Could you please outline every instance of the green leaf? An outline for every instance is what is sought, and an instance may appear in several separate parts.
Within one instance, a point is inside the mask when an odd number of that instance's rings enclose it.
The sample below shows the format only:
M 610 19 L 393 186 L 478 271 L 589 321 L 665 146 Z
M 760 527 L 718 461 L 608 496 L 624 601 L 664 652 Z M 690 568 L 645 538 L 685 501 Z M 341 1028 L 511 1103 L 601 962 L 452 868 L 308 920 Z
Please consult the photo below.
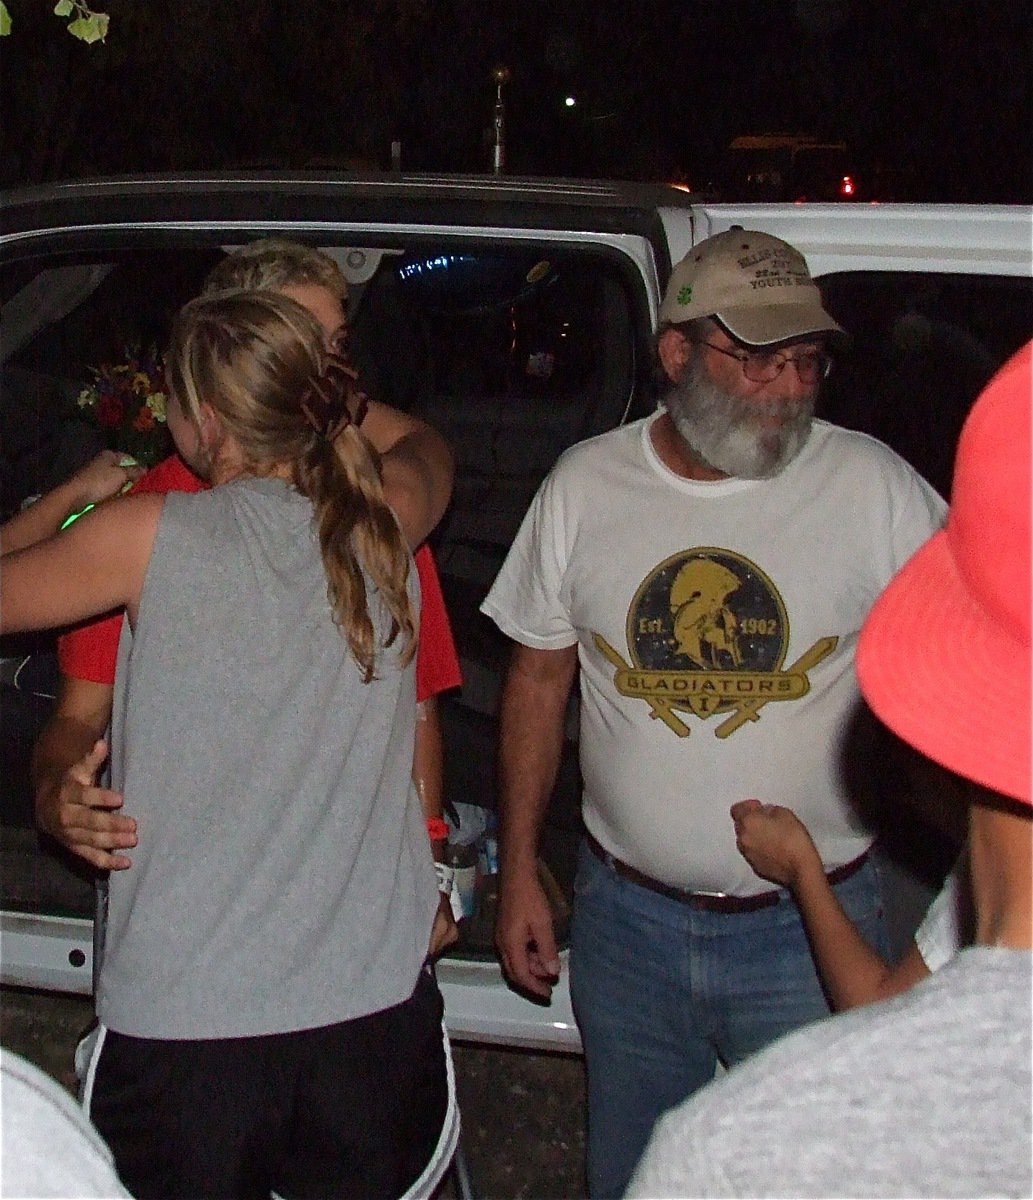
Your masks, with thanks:
M 10 34 L 11 30 L 11 19 L 5 3 L 0 0 L 0 36 L 5 36 Z
M 93 13 L 87 18 L 80 18 L 68 24 L 68 31 L 71 35 L 88 44 L 104 40 L 108 29 L 109 17 L 106 13 Z
M 74 8 L 72 0 L 58 0 L 54 10 L 54 14 L 59 17 L 67 17 L 73 14 Z

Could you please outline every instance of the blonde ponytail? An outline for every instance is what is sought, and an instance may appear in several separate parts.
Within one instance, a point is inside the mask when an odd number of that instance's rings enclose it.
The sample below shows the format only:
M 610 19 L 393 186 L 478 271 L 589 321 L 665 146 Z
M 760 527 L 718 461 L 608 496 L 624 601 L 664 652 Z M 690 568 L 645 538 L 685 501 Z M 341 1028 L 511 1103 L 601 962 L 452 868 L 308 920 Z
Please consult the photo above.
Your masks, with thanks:
M 338 624 L 344 629 L 351 650 L 368 683 L 374 674 L 376 644 L 365 579 L 358 563 L 363 565 L 392 623 L 384 644 L 389 647 L 402 634 L 401 662 L 408 663 L 416 649 L 417 625 L 407 588 L 410 557 L 394 514 L 384 500 L 377 453 L 353 422 L 349 424 L 330 441 L 319 437 L 308 454 L 294 466 L 294 483 L 313 503 L 317 531 L 328 582 L 328 595 Z
M 367 683 L 374 677 L 378 647 L 371 605 L 379 604 L 390 625 L 381 645 L 392 647 L 401 636 L 400 661 L 409 663 L 416 646 L 417 619 L 406 588 L 411 559 L 402 532 L 384 497 L 377 453 L 359 429 L 366 402 L 351 366 L 338 355 L 325 352 L 321 327 L 307 309 L 279 293 L 238 292 L 202 297 L 184 306 L 173 327 L 168 363 L 169 388 L 197 429 L 201 429 L 200 404 L 209 403 L 241 451 L 246 474 L 270 475 L 287 469 L 296 488 L 312 502 L 331 610 Z M 367 594 L 367 575 L 374 595 Z

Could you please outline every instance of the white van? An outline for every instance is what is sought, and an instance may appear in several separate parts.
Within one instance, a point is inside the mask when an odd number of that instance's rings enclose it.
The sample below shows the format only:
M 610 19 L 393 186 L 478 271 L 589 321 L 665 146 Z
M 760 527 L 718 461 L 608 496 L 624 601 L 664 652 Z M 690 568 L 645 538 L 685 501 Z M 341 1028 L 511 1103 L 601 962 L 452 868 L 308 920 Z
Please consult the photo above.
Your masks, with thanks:
M 776 233 L 803 251 L 831 312 L 855 336 L 836 364 L 821 401 L 822 416 L 871 432 L 894 446 L 946 494 L 956 439 L 968 407 L 996 366 L 1033 335 L 1030 209 L 1006 206 L 709 204 L 671 187 L 533 179 L 269 174 L 97 180 L 0 193 L 0 442 L 3 516 L 63 477 L 95 447 L 75 401 L 99 365 L 120 360 L 130 347 L 161 346 L 172 315 L 226 250 L 258 236 L 284 235 L 320 246 L 337 258 L 351 282 L 351 320 L 360 368 L 371 393 L 438 425 L 455 448 L 458 466 L 454 500 L 432 541 L 461 659 L 463 685 L 441 699 L 446 742 L 445 791 L 457 814 L 495 807 L 496 704 L 508 646 L 478 607 L 541 480 L 564 447 L 652 410 L 652 344 L 659 300 L 672 266 L 700 239 L 735 225 Z M 2 885 L 0 964 L 3 982 L 84 994 L 92 991 L 94 882 L 90 871 L 37 838 L 27 762 L 57 682 L 53 637 L 42 635 L 0 642 Z M 580 1048 L 564 976 L 549 1006 L 536 1003 L 507 987 L 492 951 L 493 876 L 485 870 L 462 944 L 438 964 L 448 1023 L 455 1038 L 570 1051 Z M 856 763 L 857 791 L 877 827 L 891 879 L 891 917 L 902 946 L 953 851 L 928 825 L 901 826 L 898 791 L 928 791 L 900 751 L 871 742 Z M 563 760 L 543 838 L 542 861 L 562 931 L 580 831 L 576 706 L 571 705 Z M 892 797 L 893 820 L 881 819 L 880 805 Z

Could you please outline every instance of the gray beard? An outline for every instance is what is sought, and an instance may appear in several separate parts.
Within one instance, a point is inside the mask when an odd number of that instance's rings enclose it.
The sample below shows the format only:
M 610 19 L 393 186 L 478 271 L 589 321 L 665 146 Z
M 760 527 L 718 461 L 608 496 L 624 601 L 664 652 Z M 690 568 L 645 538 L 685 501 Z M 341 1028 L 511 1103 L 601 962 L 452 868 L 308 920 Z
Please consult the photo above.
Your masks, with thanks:
M 665 406 L 681 438 L 704 464 L 728 476 L 745 479 L 765 479 L 779 474 L 796 456 L 807 440 L 813 415 L 816 389 L 807 399 L 797 401 L 775 396 L 760 400 L 747 400 L 727 391 L 713 381 L 697 354 L 691 361 L 680 382 L 671 386 L 664 399 Z M 761 425 L 755 417 L 779 412 L 785 418 L 777 428 Z

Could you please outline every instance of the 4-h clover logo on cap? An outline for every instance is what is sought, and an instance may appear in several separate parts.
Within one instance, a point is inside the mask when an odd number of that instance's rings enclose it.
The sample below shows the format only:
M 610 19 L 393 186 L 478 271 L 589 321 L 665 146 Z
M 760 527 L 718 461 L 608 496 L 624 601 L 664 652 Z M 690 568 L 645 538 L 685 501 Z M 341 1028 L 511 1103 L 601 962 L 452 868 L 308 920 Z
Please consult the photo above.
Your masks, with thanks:
M 677 304 L 680 306 L 685 306 L 691 303 L 692 295 L 692 285 L 685 285 L 679 291 L 677 297 Z

